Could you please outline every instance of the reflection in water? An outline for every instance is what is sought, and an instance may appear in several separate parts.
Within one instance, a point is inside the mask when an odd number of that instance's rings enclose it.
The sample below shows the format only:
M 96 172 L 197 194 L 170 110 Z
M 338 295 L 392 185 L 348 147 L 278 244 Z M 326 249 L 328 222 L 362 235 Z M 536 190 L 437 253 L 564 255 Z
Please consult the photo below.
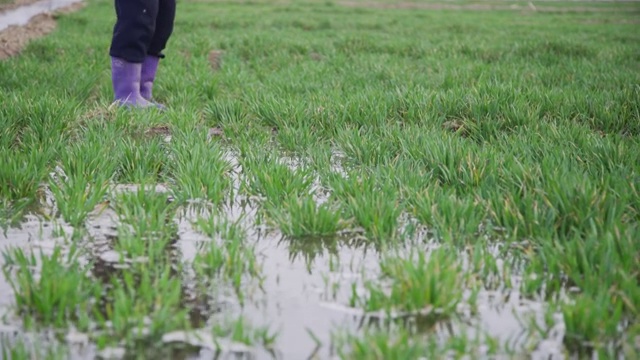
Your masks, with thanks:
M 228 209 L 226 214 L 206 212 L 203 207 L 195 207 L 183 213 L 177 223 L 177 233 L 175 239 L 167 249 L 167 260 L 173 269 L 171 276 L 181 278 L 183 306 L 189 310 L 192 326 L 205 329 L 225 319 L 242 316 L 254 326 L 266 326 L 273 331 L 279 331 L 275 346 L 283 359 L 308 358 L 312 353 L 319 358 L 328 358 L 336 355 L 332 332 L 343 330 L 356 333 L 366 328 L 389 328 L 393 326 L 405 326 L 419 332 L 445 337 L 471 331 L 463 326 L 460 320 L 444 322 L 429 316 L 400 318 L 393 321 L 346 307 L 354 287 L 360 290 L 367 279 L 375 279 L 379 273 L 378 263 L 380 255 L 375 246 L 357 236 L 343 236 L 331 238 L 299 239 L 285 237 L 276 231 L 266 232 L 255 226 L 255 207 L 237 204 Z M 252 292 L 248 284 L 243 289 L 250 299 L 242 306 L 231 289 L 226 289 L 224 284 L 211 283 L 212 287 L 204 291 L 187 266 L 200 250 L 200 244 L 211 240 L 192 229 L 191 222 L 199 216 L 218 216 L 241 221 L 247 232 L 248 240 L 256 246 L 265 278 L 262 291 Z M 494 336 L 515 347 L 527 339 L 523 336 L 525 327 L 513 313 L 521 315 L 531 313 L 541 317 L 544 310 L 542 304 L 523 299 L 516 290 L 506 296 L 502 291 L 484 290 L 478 294 L 478 313 L 473 322 Z M 89 249 L 90 258 L 82 260 L 93 264 L 92 274 L 107 286 L 115 279 L 122 279 L 123 272 L 130 271 L 126 264 L 132 260 L 124 258 L 124 263 L 120 264 L 120 254 L 113 250 L 118 240 L 115 214 L 105 211 L 98 216 L 94 215 L 89 223 L 93 249 Z M 52 249 L 56 242 L 51 230 L 53 226 L 44 227 L 40 235 L 40 222 L 36 220 L 24 224 L 23 230 L 10 230 L 7 238 L 0 238 L 0 245 L 17 244 L 27 247 L 39 246 Z M 181 355 L 175 353 L 173 358 L 204 358 L 205 354 L 212 355 L 212 350 L 180 348 Z M 12 302 L 9 288 L 2 278 L 0 282 L 0 304 L 8 304 Z M 102 299 L 104 307 L 110 299 Z M 262 354 L 268 358 L 278 357 Z M 166 351 L 176 350 L 168 347 Z
M 191 205 L 176 217 L 176 232 L 166 249 L 166 262 L 171 265 L 171 277 L 180 279 L 183 308 L 188 310 L 193 328 L 208 329 L 231 318 L 243 317 L 254 327 L 266 327 L 278 333 L 273 354 L 262 350 L 257 358 L 305 359 L 312 355 L 324 359 L 336 356 L 335 340 L 332 335 L 337 330 L 358 333 L 368 328 L 392 329 L 400 326 L 441 338 L 466 334 L 473 337 L 477 327 L 515 348 L 525 342 L 527 325 L 518 318 L 531 314 L 542 320 L 544 313 L 544 304 L 526 300 L 515 290 L 506 293 L 494 288 L 479 291 L 477 314 L 443 321 L 431 315 L 403 317 L 393 320 L 347 307 L 354 291 L 362 291 L 365 281 L 377 279 L 379 272 L 380 250 L 375 242 L 366 241 L 358 234 L 346 234 L 330 238 L 291 238 L 273 230 L 268 231 L 256 225 L 257 203 L 246 200 L 215 208 L 199 205 Z M 265 278 L 261 289 L 255 290 L 251 283 L 243 283 L 242 290 L 248 298 L 242 305 L 229 285 L 211 278 L 204 288 L 189 266 L 201 249 L 201 245 L 213 240 L 194 230 L 192 222 L 201 217 L 207 218 L 211 216 L 239 222 L 246 231 L 248 245 L 254 245 Z M 112 211 L 107 209 L 99 214 L 93 214 L 87 224 L 90 240 L 83 263 L 93 263 L 92 274 L 107 287 L 115 280 L 122 281 L 123 273 L 131 270 L 132 259 L 122 258 L 116 250 L 118 241 L 117 215 Z M 22 230 L 10 229 L 7 237 L 0 235 L 0 247 L 4 248 L 9 245 L 30 248 L 41 246 L 53 248 L 57 243 L 50 226 L 41 228 L 39 219 L 24 223 Z M 163 350 L 173 358 L 213 358 L 216 350 L 204 348 L 197 349 L 184 343 L 177 342 Z M 0 278 L 0 309 L 12 303 L 11 291 L 5 279 Z M 407 241 L 407 247 L 428 249 L 426 235 L 416 232 Z M 559 348 L 560 339 L 536 351 L 548 355 Z M 518 276 L 514 274 L 512 289 L 518 288 Z M 104 298 L 101 303 L 103 307 L 112 300 Z M 81 356 L 77 359 L 93 358 Z
M 117 231 L 103 238 L 102 252 L 92 254 L 90 261 L 93 265 L 91 271 L 94 277 L 103 283 L 104 295 L 99 301 L 99 306 L 98 310 L 105 319 L 110 319 L 106 309 L 113 308 L 114 299 L 108 297 L 109 290 L 113 287 L 114 282 L 124 283 L 125 273 L 131 275 L 133 271 L 133 289 L 139 288 L 141 280 L 141 271 L 153 271 L 153 267 L 147 267 L 148 259 L 135 259 L 127 258 L 126 254 L 113 250 L 122 246 L 119 242 L 117 217 L 114 211 L 105 211 L 100 216 L 93 219 L 99 229 L 111 229 Z M 204 327 L 212 315 L 221 309 L 216 305 L 210 294 L 203 293 L 196 280 L 184 267 L 182 250 L 179 244 L 179 224 L 165 228 L 173 231 L 169 234 L 158 234 L 167 240 L 161 258 L 153 260 L 161 262 L 155 266 L 160 270 L 169 268 L 169 279 L 179 280 L 175 282 L 181 286 L 181 307 L 188 312 L 190 326 L 194 328 Z M 154 356 L 159 355 L 169 356 L 173 359 L 185 359 L 192 358 L 200 349 L 183 343 L 167 344 L 161 349 L 157 349 Z M 152 246 L 154 241 L 164 242 L 164 240 L 152 238 L 138 240 L 148 242 L 147 246 Z
M 277 244 L 278 248 L 289 252 L 289 260 L 291 263 L 301 260 L 305 262 L 308 272 L 312 271 L 316 259 L 324 256 L 333 257 L 337 256 L 340 250 L 346 248 L 352 250 L 359 249 L 364 255 L 373 247 L 372 243 L 365 240 L 358 236 L 341 235 L 332 237 L 314 237 L 298 238 L 282 235 Z

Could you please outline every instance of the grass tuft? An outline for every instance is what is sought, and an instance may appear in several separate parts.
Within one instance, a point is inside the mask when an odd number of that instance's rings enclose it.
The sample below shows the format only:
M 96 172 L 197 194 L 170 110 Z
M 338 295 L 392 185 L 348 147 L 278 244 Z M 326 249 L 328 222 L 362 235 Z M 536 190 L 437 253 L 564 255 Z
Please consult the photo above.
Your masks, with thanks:
M 464 290 L 465 278 L 461 271 L 461 265 L 455 253 L 445 248 L 439 248 L 427 255 L 423 251 L 416 254 L 416 259 L 386 258 L 381 262 L 382 278 L 383 284 L 385 280 L 391 282 L 388 289 L 377 281 L 369 281 L 366 286 L 369 294 L 364 300 L 356 296 L 351 299 L 352 306 L 357 305 L 361 306 L 367 311 L 375 311 L 379 310 L 415 313 L 425 313 L 427 317 L 446 318 L 456 313 L 458 305 L 462 300 Z
M 291 197 L 284 202 L 281 209 L 275 206 L 269 207 L 268 211 L 271 223 L 279 228 L 283 234 L 290 237 L 301 238 L 333 237 L 350 225 L 350 221 L 343 220 L 340 211 L 335 209 L 327 202 L 318 205 L 312 197 L 307 196 L 302 198 L 295 197 Z
M 67 328 L 70 321 L 76 323 L 81 330 L 88 328 L 94 300 L 102 293 L 99 285 L 88 277 L 84 268 L 75 259 L 76 253 L 72 250 L 67 256 L 63 255 L 61 247 L 56 246 L 51 255 L 43 254 L 26 254 L 23 250 L 18 248 L 3 252 L 4 261 L 3 274 L 8 280 L 14 292 L 16 308 L 23 318 L 27 327 L 50 326 L 61 328 Z

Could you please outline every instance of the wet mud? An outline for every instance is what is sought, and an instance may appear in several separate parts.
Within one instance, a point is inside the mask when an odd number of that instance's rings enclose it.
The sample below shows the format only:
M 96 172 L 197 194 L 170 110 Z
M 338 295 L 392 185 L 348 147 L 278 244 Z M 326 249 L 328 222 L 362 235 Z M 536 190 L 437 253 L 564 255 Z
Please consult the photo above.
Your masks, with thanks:
M 28 5 L 8 10 L 4 12 L 0 12 L 0 60 L 6 59 L 17 55 L 33 40 L 51 33 L 55 30 L 56 26 L 55 15 L 76 11 L 83 7 L 84 3 L 80 0 L 52 0 L 35 2 Z

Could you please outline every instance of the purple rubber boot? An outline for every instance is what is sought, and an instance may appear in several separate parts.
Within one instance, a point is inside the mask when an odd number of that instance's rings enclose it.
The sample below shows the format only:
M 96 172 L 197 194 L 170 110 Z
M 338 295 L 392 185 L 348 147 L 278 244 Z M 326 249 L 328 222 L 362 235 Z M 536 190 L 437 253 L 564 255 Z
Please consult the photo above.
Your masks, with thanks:
M 112 81 L 115 99 L 121 106 L 145 108 L 154 105 L 140 95 L 140 88 L 141 68 L 142 64 L 138 63 L 131 63 L 119 58 L 112 57 L 111 63 L 112 67 Z
M 152 103 L 159 108 L 163 109 L 166 107 L 162 104 L 159 104 L 152 101 L 152 90 L 156 75 L 158 67 L 159 61 L 159 57 L 153 56 L 146 56 L 142 65 L 141 72 L 140 94 L 143 98 Z

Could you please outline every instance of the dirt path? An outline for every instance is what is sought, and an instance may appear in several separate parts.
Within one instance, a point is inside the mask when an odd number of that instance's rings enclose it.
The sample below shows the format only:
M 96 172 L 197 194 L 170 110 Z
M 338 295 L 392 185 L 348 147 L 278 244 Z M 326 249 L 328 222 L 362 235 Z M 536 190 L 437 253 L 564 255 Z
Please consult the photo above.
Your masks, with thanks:
M 57 10 L 51 13 L 45 13 L 34 16 L 25 26 L 11 26 L 0 32 L 0 61 L 10 57 L 18 55 L 27 45 L 32 40 L 51 33 L 56 27 L 56 22 L 54 18 L 54 14 L 70 13 L 78 10 L 86 4 L 80 2 Z M 35 2 L 31 0 L 18 0 L 19 3 Z

